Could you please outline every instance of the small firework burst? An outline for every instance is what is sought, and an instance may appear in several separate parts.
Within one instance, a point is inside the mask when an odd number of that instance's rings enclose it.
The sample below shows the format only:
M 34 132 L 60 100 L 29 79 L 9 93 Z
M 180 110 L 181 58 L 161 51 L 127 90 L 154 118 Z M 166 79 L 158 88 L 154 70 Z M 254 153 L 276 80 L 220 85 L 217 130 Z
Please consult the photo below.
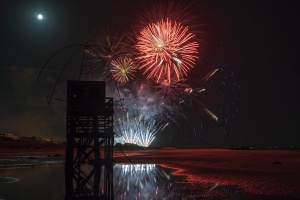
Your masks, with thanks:
M 195 62 L 198 57 L 197 55 L 198 51 L 197 50 L 199 46 L 198 42 L 193 41 L 195 35 L 189 32 L 188 28 L 177 22 L 173 22 L 167 19 L 168 20 L 162 20 L 156 23 L 151 23 L 142 29 L 138 37 L 136 47 L 140 54 L 136 57 L 141 63 L 140 69 L 144 69 L 144 74 L 148 73 L 147 78 L 156 78 L 157 83 L 158 82 L 165 77 L 170 83 L 174 76 L 177 80 L 181 80 L 193 66 Z
M 113 66 L 115 72 L 118 70 L 114 67 L 122 64 L 128 64 L 129 58 L 125 58 L 128 54 L 132 52 L 134 48 L 131 46 L 133 46 L 127 38 L 127 35 L 123 33 L 119 30 L 115 31 L 108 29 L 101 29 L 97 33 L 95 37 L 90 40 L 93 45 L 93 52 L 90 52 L 90 56 L 92 57 L 91 62 L 92 60 L 93 65 L 98 66 L 102 69 L 98 69 L 96 70 L 101 71 L 101 75 L 100 79 L 110 80 L 111 76 L 111 67 Z M 103 61 L 105 62 L 105 66 L 103 66 Z M 102 65 L 99 65 L 100 61 Z M 127 66 L 124 65 L 123 68 Z
M 111 72 L 114 79 L 115 80 L 119 82 L 124 83 L 129 82 L 129 81 L 134 79 L 135 75 L 133 74 L 136 72 L 137 68 L 132 58 L 131 58 L 127 56 L 121 56 L 116 59 L 112 60 L 111 64 L 112 66 Z

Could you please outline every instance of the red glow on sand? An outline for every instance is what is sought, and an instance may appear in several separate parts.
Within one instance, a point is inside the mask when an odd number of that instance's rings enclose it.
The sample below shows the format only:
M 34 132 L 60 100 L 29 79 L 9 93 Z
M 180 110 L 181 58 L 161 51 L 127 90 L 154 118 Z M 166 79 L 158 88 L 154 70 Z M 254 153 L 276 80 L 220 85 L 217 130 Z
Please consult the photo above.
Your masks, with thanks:
M 196 185 L 198 184 L 207 186 L 207 190 L 206 195 L 220 192 L 218 188 L 230 186 L 236 186 L 242 191 L 246 193 L 257 195 L 283 196 L 290 197 L 299 197 L 300 164 L 299 159 L 299 152 L 295 151 L 289 151 L 247 150 L 209 149 L 185 149 L 166 148 L 162 149 L 151 149 L 147 150 L 123 151 L 132 162 L 141 163 L 147 163 L 158 164 L 166 168 L 170 168 L 174 169 L 171 175 L 185 177 L 187 183 Z M 123 158 L 121 154 L 116 152 L 115 159 L 122 163 L 127 160 Z

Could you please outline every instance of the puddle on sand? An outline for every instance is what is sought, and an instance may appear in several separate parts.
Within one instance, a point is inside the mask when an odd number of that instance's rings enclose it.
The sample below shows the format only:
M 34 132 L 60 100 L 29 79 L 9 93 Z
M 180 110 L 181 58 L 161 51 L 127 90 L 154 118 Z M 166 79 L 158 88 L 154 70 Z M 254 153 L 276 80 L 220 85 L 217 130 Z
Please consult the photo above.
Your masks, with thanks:
M 20 180 L 20 178 L 12 177 L 0 177 L 0 185 L 2 183 L 6 184 L 4 183 L 10 183 L 19 182 Z
M 214 181 L 208 182 L 203 182 L 199 181 L 195 182 L 189 182 L 186 176 L 177 176 L 174 169 L 164 167 L 160 165 L 148 164 L 122 165 L 117 164 L 113 168 L 114 182 L 114 192 L 115 200 L 150 199 L 164 200 L 183 199 L 268 199 L 294 199 L 292 198 L 278 197 L 263 195 L 256 195 L 247 193 L 238 185 L 224 185 Z M 65 199 L 64 164 L 52 164 L 50 159 L 51 165 L 37 165 L 34 167 L 20 167 L 4 168 L 0 169 L 0 199 L 39 199 L 50 200 L 54 199 L 61 200 Z M 48 163 L 45 159 L 43 162 Z

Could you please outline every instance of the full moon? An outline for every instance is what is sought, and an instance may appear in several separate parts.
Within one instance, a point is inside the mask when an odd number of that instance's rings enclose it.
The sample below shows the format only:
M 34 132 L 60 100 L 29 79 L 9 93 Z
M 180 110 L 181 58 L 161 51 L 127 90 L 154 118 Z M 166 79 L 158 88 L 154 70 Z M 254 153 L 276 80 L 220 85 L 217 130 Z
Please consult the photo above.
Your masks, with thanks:
M 44 19 L 43 18 L 43 15 L 41 14 L 40 14 L 36 17 L 40 20 Z

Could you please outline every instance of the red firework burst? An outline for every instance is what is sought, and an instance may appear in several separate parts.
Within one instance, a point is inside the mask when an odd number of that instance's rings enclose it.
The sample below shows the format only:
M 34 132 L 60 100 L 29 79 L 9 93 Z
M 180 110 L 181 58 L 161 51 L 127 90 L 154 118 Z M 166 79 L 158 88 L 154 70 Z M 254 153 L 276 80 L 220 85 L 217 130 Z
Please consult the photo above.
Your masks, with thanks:
M 175 77 L 179 80 L 186 76 L 189 69 L 193 67 L 198 56 L 197 56 L 199 44 L 195 41 L 193 41 L 195 34 L 189 33 L 189 29 L 181 24 L 175 21 L 173 22 L 167 19 L 168 20 L 162 20 L 156 23 L 152 23 L 143 28 L 137 40 L 138 40 L 136 47 L 140 54 L 137 58 L 141 63 L 140 69 L 144 69 L 144 74 L 148 74 L 146 78 L 156 78 L 157 82 L 161 79 L 167 79 L 170 84 L 172 78 Z

